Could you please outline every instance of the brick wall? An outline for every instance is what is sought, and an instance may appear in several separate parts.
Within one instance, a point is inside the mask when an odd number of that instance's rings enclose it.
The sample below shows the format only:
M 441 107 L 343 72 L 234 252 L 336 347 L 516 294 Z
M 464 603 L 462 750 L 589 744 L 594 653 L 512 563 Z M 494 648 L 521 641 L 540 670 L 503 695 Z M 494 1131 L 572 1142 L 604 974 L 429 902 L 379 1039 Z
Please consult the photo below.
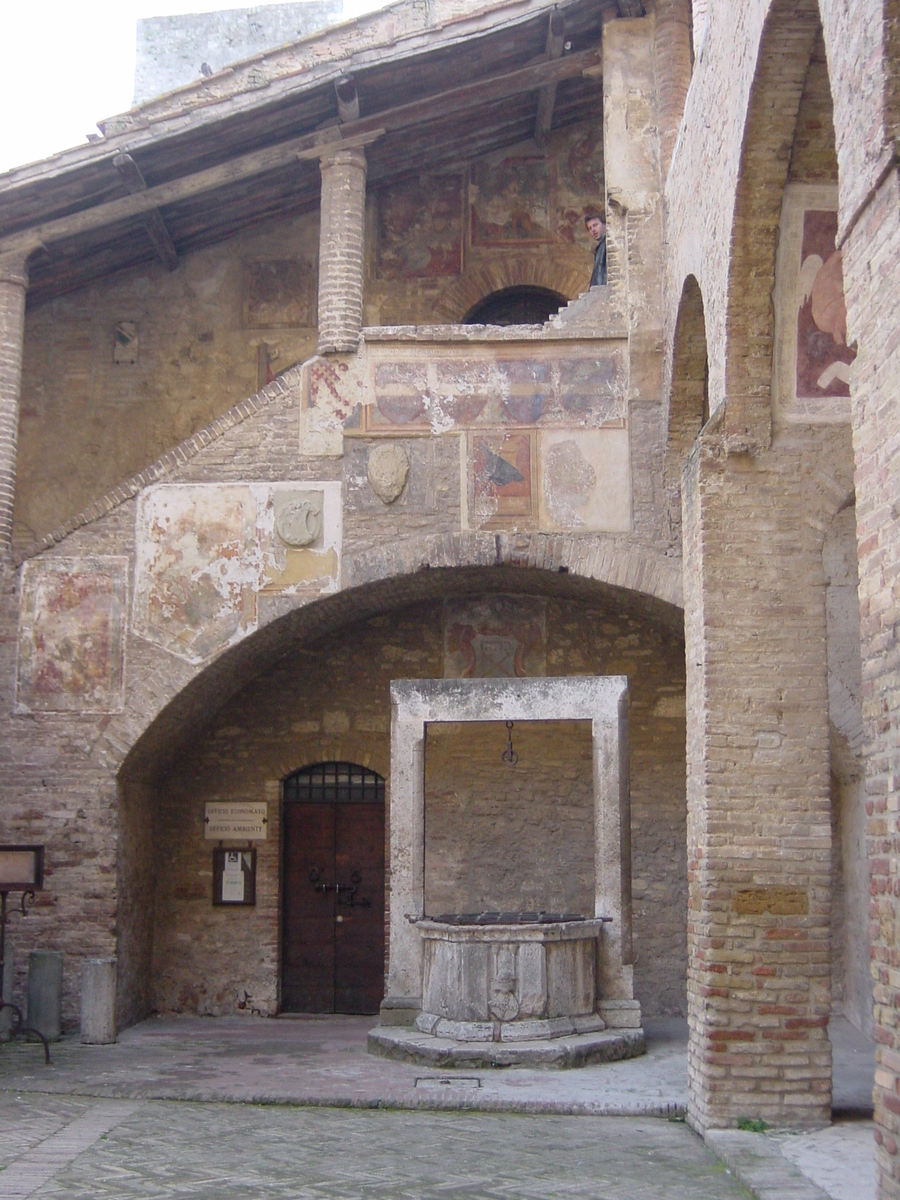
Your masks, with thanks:
M 131 474 L 141 470 L 165 451 L 221 416 L 235 403 L 258 390 L 260 345 L 274 374 L 309 356 L 315 347 L 318 214 L 276 221 L 217 246 L 185 256 L 174 274 L 157 265 L 123 273 L 27 311 L 25 330 L 16 501 L 16 544 L 24 549 Z M 126 322 L 137 341 L 124 348 L 117 342 L 116 329 Z
M 867 839 L 871 872 L 869 917 L 874 985 L 876 1057 L 875 1101 L 877 1156 L 882 1197 L 900 1197 L 900 1030 L 897 1019 L 900 984 L 896 974 L 898 955 L 898 782 L 900 775 L 900 651 L 897 634 L 900 563 L 900 519 L 897 512 L 900 415 L 896 401 L 898 345 L 895 311 L 900 279 L 900 228 L 898 222 L 900 183 L 892 170 L 862 213 L 843 251 L 850 335 L 858 338 L 859 351 L 852 390 L 862 666 L 862 711 L 865 738 Z

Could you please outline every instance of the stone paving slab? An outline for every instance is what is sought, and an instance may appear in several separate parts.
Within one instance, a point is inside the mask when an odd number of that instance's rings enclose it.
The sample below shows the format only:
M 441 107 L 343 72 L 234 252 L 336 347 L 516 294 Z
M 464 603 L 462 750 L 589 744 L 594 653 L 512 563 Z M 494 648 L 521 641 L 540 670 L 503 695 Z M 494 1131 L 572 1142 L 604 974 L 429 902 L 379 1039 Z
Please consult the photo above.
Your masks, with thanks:
M 876 1175 L 874 1153 L 874 1123 L 870 1120 L 842 1120 L 825 1129 L 806 1133 L 775 1133 L 769 1135 L 785 1158 L 799 1169 L 833 1200 L 874 1200 L 876 1193 Z
M 363 1111 L 145 1101 L 128 1104 L 100 1101 L 80 1115 L 60 1113 L 70 1126 L 106 1128 L 80 1149 L 77 1137 L 69 1138 L 75 1153 L 65 1158 L 58 1133 L 29 1152 L 29 1162 L 41 1169 L 41 1150 L 47 1146 L 49 1168 L 29 1191 L 12 1190 L 8 1171 L 0 1172 L 0 1197 L 51 1200 L 129 1200 L 133 1197 L 253 1200 L 496 1200 L 660 1200 L 747 1200 L 748 1194 L 684 1123 L 642 1118 L 537 1117 L 506 1114 Z M 15 1120 L 26 1121 L 31 1103 L 46 1120 L 48 1098 L 22 1095 L 18 1100 L 0 1096 L 0 1122 L 10 1125 L 9 1106 L 15 1105 Z
M 641 1115 L 682 1115 L 686 1109 L 687 1087 L 684 1023 L 678 1020 L 658 1022 L 648 1034 L 646 1054 L 637 1059 L 562 1070 L 515 1067 L 464 1072 L 478 1079 L 475 1087 L 457 1087 L 453 1072 L 385 1059 L 366 1053 L 366 1035 L 373 1026 L 372 1018 L 344 1017 L 285 1021 L 237 1018 L 156 1018 L 124 1031 L 113 1046 L 87 1046 L 70 1037 L 52 1046 L 53 1066 L 45 1067 L 37 1047 L 18 1043 L 0 1046 L 0 1088 L 104 1097 L 303 1104 L 348 1107 L 455 1108 L 501 1111 Z

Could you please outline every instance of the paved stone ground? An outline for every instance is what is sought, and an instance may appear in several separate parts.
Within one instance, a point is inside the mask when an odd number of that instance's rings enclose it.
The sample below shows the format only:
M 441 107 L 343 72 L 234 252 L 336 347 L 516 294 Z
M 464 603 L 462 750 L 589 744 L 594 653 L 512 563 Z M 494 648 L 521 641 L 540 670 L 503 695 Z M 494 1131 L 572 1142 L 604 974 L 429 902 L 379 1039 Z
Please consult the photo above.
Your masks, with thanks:
M 748 1194 L 683 1123 L 656 1119 L 537 1116 L 373 1110 L 340 1110 L 148 1101 L 87 1101 L 79 1113 L 69 1099 L 25 1096 L 0 1099 L 0 1156 L 7 1165 L 0 1173 L 0 1197 L 83 1198 L 180 1197 L 355 1200 L 400 1199 L 480 1200 L 560 1200 L 574 1198 L 648 1200 L 746 1200 Z M 58 1130 L 16 1160 L 6 1139 L 7 1129 L 28 1126 L 33 1115 L 44 1133 L 52 1128 L 56 1109 Z
M 0 1045 L 0 1200 L 30 1196 L 65 1197 L 289 1197 L 506 1197 L 672 1198 L 756 1196 L 761 1200 L 875 1200 L 871 1121 L 843 1119 L 829 1129 L 801 1135 L 722 1132 L 708 1139 L 732 1175 L 676 1116 L 684 1111 L 687 1089 L 684 1021 L 647 1022 L 648 1053 L 639 1059 L 571 1070 L 442 1071 L 379 1059 L 364 1052 L 369 1018 L 335 1018 L 289 1021 L 179 1019 L 152 1020 L 124 1032 L 115 1046 L 85 1047 L 73 1036 L 55 1044 L 50 1069 L 36 1045 Z M 871 1102 L 872 1045 L 844 1023 L 833 1025 L 836 1109 L 859 1117 Z

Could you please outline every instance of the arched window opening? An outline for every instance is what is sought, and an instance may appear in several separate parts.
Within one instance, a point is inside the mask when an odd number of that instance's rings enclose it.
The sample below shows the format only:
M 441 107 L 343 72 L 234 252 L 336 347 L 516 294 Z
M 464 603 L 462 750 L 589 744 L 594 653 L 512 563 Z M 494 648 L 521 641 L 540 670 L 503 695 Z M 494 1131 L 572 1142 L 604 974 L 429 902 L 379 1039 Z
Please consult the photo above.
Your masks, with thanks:
M 379 801 L 383 803 L 385 794 L 385 779 L 375 772 L 361 766 L 347 762 L 323 762 L 298 770 L 284 781 L 284 802 L 331 803 L 363 803 Z
M 567 302 L 566 297 L 550 289 L 536 286 L 523 285 L 498 290 L 479 301 L 468 311 L 463 320 L 464 324 L 478 324 L 504 326 L 527 324 L 543 324 Z

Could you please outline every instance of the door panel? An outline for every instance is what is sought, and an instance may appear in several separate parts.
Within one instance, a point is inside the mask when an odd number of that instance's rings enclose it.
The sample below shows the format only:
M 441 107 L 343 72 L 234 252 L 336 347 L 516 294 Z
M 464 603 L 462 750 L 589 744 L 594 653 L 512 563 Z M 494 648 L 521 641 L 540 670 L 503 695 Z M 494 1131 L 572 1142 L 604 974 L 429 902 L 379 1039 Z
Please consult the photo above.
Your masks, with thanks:
M 335 876 L 342 889 L 337 896 L 335 932 L 335 1011 L 346 1013 L 376 1013 L 383 997 L 384 961 L 384 805 L 377 803 L 335 805 Z M 349 886 L 356 891 L 343 890 Z
M 319 1013 L 334 1012 L 334 934 L 335 906 L 333 890 L 317 890 L 310 877 L 314 871 L 319 875 L 318 884 L 332 885 L 334 881 L 334 805 L 296 803 L 284 806 L 284 917 L 282 1007 L 284 1011 Z
M 383 996 L 384 950 L 384 803 L 291 802 L 284 805 L 283 831 L 284 848 L 282 1010 L 288 1012 L 376 1013 Z

